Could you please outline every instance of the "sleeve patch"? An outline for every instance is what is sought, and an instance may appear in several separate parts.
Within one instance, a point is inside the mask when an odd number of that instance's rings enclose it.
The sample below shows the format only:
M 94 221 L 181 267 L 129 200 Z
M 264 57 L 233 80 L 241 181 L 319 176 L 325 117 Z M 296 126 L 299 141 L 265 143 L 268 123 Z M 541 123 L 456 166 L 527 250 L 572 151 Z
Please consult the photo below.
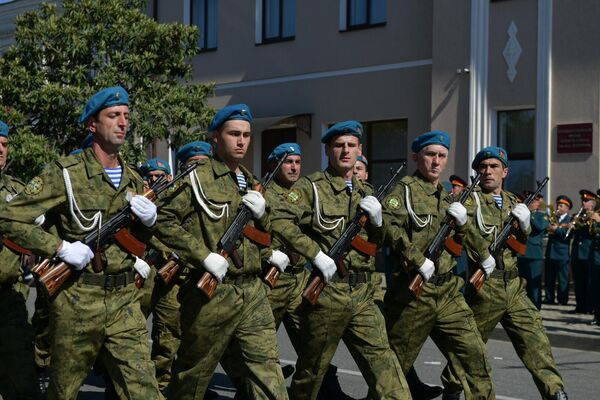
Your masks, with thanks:
M 35 195 L 39 194 L 42 190 L 44 185 L 43 179 L 39 176 L 34 178 L 33 178 L 26 186 L 24 190 L 25 193 L 29 195 Z
M 390 209 L 396 209 L 400 208 L 400 203 L 401 205 L 400 199 L 397 195 L 393 194 L 386 196 L 385 203 L 386 207 Z

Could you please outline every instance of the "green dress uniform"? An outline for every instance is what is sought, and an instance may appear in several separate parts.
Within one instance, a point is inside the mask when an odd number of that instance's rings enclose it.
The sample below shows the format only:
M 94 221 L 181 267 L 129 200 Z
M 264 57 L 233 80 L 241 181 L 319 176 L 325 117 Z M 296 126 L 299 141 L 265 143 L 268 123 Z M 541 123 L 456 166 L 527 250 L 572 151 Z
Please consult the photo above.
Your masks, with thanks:
M 526 289 L 527 295 L 538 309 L 541 309 L 541 304 L 542 300 L 541 291 L 542 269 L 544 261 L 543 239 L 546 234 L 550 221 L 547 213 L 536 210 L 531 213 L 530 221 L 531 225 L 531 232 L 527 239 L 526 246 L 526 253 L 524 256 L 518 255 L 518 269 L 521 275 L 526 281 Z
M 560 225 L 565 225 L 571 222 L 571 217 L 565 213 L 563 220 L 558 220 L 559 226 L 554 233 L 549 233 L 546 250 L 545 269 L 545 302 L 554 303 L 555 299 L 555 293 L 556 279 L 558 276 L 558 286 L 556 298 L 560 304 L 565 305 L 568 303 L 569 295 L 569 260 L 570 256 L 569 251 L 570 247 L 571 237 L 565 237 L 568 228 Z
M 170 395 L 176 399 L 202 399 L 215 369 L 225 350 L 233 340 L 239 344 L 245 366 L 250 372 L 245 384 L 250 397 L 260 398 L 287 399 L 287 393 L 279 362 L 274 319 L 267 297 L 267 288 L 258 277 L 261 270 L 261 248 L 245 236 L 240 240 L 237 251 L 243 263 L 242 267 L 236 267 L 231 260 L 226 276 L 218 286 L 212 299 L 208 299 L 195 285 L 204 272 L 203 261 L 211 252 L 217 252 L 218 241 L 234 218 L 245 191 L 238 186 L 236 175 L 220 159 L 202 160 L 194 172 L 171 194 L 167 197 L 160 209 L 156 231 L 159 239 L 177 254 L 190 270 L 179 292 L 182 340 L 173 369 L 173 375 L 169 389 Z M 268 211 L 260 220 L 249 222 L 265 232 L 271 230 Z M 240 166 L 248 187 L 253 187 L 259 181 L 248 171 Z
M 0 362 L 0 395 L 5 399 L 37 399 L 39 395 L 34 360 L 33 331 L 28 319 L 26 302 L 29 290 L 27 286 L 21 282 L 21 255 L 0 244 Z M 25 187 L 20 181 L 2 172 L 0 176 L 0 203 L 3 207 Z
M 408 292 L 408 286 L 425 260 L 424 251 L 438 231 L 452 201 L 452 197 L 446 192 L 440 183 L 436 186 L 424 179 L 418 171 L 412 176 L 404 177 L 385 198 L 383 203 L 387 242 L 392 244 L 396 262 L 395 269 L 386 293 L 384 305 L 389 342 L 406 373 L 412 365 L 429 335 L 448 361 L 461 367 L 462 374 L 454 392 L 464 389 L 467 399 L 494 399 L 494 388 L 490 377 L 491 369 L 485 350 L 485 345 L 480 336 L 472 313 L 460 291 L 465 282 L 453 273 L 454 259 L 445 249 L 435 264 L 435 273 L 424 286 L 421 295 L 412 300 Z M 458 228 L 454 237 L 461 243 L 467 224 Z
M 593 263 L 593 254 L 592 250 L 593 240 L 591 229 L 590 222 L 587 218 L 581 218 L 575 225 L 573 229 L 573 241 L 571 255 L 571 259 L 572 271 L 575 289 L 576 305 L 575 311 L 581 313 L 591 313 L 593 310 L 593 305 L 591 289 L 591 274 Z
M 115 244 L 110 244 L 101 255 L 106 264 L 103 273 L 93 273 L 90 265 L 66 282 L 50 304 L 50 320 L 52 335 L 50 374 L 48 399 L 74 399 L 97 357 L 105 364 L 118 394 L 133 399 L 156 399 L 160 397 L 149 352 L 145 319 L 140 307 L 140 291 L 135 287 L 133 266 L 136 258 Z M 83 239 L 91 230 L 82 229 L 88 222 L 79 220 L 71 207 L 76 205 L 84 217 L 89 218 L 100 212 L 102 221 L 106 221 L 128 202 L 127 197 L 128 192 L 142 193 L 143 181 L 139 173 L 118 160 L 123 169 L 119 189 L 114 186 L 90 148 L 81 153 L 60 159 L 46 168 L 41 175 L 31 180 L 22 192 L 6 205 L 0 214 L 0 228 L 10 239 L 44 258 L 52 258 L 63 239 L 72 242 Z M 55 223 L 60 237 L 47 232 L 34 224 L 35 218 L 43 214 Z M 150 232 L 139 222 L 131 225 L 131 232 L 145 240 Z M 65 169 L 69 173 L 73 197 L 69 201 L 64 176 Z M 93 229 L 99 229 L 98 223 Z
M 299 356 L 289 395 L 294 399 L 315 399 L 340 339 L 344 340 L 371 390 L 380 398 L 391 399 L 409 399 L 410 395 L 402 370 L 387 341 L 383 316 L 374 302 L 374 291 L 371 283 L 374 267 L 370 257 L 352 248 L 344 258 L 349 274 L 342 278 L 336 274 L 324 288 L 315 306 L 306 305 L 302 311 L 301 328 L 301 347 L 303 351 Z M 323 172 L 314 173 L 297 181 L 286 197 L 286 202 L 272 212 L 273 229 L 293 249 L 308 259 L 314 259 L 320 251 L 327 252 L 342 232 L 346 223 L 352 219 L 358 210 L 360 200 L 371 193 L 359 180 L 352 179 L 353 190 L 351 192 L 342 177 L 338 176 L 334 169 L 330 167 Z M 373 242 L 381 242 L 381 230 L 367 223 L 359 235 Z
M 564 385 L 552 354 L 550 343 L 545 333 L 540 313 L 527 296 L 525 289 L 526 283 L 518 274 L 516 253 L 506 246 L 501 255 L 501 259 L 496 260 L 496 268 L 481 289 L 477 292 L 469 285 L 464 294 L 474 314 L 482 338 L 486 342 L 494 328 L 500 323 L 507 333 L 518 355 L 531 374 L 536 385 L 543 398 L 549 398 L 563 389 Z M 495 235 L 501 231 L 504 221 L 518 203 L 516 196 L 509 192 L 501 191 L 502 207 L 498 206 L 492 194 L 483 194 L 479 188 L 476 189 L 467 203 L 469 218 L 474 221 L 465 237 L 465 245 L 470 262 L 477 263 L 490 257 L 488 246 L 494 241 Z M 456 368 L 452 377 L 450 371 L 456 366 L 452 365 L 444 370 L 444 377 L 448 384 L 459 388 Z M 531 228 L 524 232 L 518 228 L 515 236 L 521 243 L 525 243 Z
M 600 326 L 600 222 L 592 222 L 592 232 L 594 241 L 593 244 L 593 264 L 591 272 L 591 276 L 592 286 L 591 290 L 592 296 L 592 301 L 594 309 L 595 323 Z

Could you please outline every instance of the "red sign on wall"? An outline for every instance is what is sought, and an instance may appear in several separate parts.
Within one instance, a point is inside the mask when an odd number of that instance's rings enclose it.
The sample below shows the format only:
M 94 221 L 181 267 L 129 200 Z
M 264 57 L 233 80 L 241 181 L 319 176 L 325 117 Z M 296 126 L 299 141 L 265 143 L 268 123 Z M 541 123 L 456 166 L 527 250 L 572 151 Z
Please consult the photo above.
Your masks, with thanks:
M 557 153 L 593 153 L 593 123 L 581 123 L 579 124 L 573 124 L 557 125 Z

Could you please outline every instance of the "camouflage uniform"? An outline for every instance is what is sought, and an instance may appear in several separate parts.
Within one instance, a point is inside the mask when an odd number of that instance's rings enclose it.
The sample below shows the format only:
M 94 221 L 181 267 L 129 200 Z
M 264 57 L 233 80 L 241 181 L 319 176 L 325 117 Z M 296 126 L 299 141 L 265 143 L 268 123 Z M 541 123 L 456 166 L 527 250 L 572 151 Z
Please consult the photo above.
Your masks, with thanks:
M 136 258 L 115 244 L 111 244 L 102 254 L 106 265 L 104 273 L 92 273 L 90 266 L 67 281 L 50 304 L 50 316 L 52 336 L 49 399 L 74 399 L 97 357 L 105 364 L 120 396 L 135 399 L 157 399 L 159 395 L 153 365 L 150 359 L 145 320 L 140 308 L 140 292 L 133 283 L 133 266 Z M 62 170 L 66 168 L 69 172 L 75 199 L 81 212 L 88 217 L 101 210 L 104 222 L 127 202 L 126 192 L 143 192 L 143 182 L 139 174 L 120 161 L 123 171 L 119 189 L 115 188 L 90 148 L 82 153 L 60 159 L 46 168 L 41 175 L 30 181 L 23 191 L 5 207 L 0 215 L 0 228 L 14 241 L 43 257 L 53 257 L 63 238 L 68 241 L 83 240 L 87 233 L 77 226 L 69 210 Z M 55 221 L 60 238 L 34 226 L 34 219 L 42 214 Z M 131 228 L 132 233 L 142 238 L 149 233 L 136 222 Z
M 563 388 L 563 382 L 552 355 L 550 344 L 543 327 L 540 313 L 527 296 L 525 288 L 526 281 L 518 276 L 516 253 L 507 247 L 502 254 L 502 261 L 496 263 L 496 269 L 477 293 L 469 286 L 465 292 L 466 299 L 472 309 L 482 338 L 486 343 L 494 327 L 501 323 L 512 342 L 518 355 L 532 375 L 535 383 L 544 398 L 549 398 Z M 482 193 L 478 187 L 472 196 L 479 196 L 483 221 L 487 227 L 496 227 L 496 234 L 502 229 L 503 223 L 518 202 L 517 198 L 511 193 L 502 191 L 502 208 L 498 207 L 492 195 Z M 483 260 L 489 257 L 488 247 L 494 239 L 494 233 L 482 233 L 477 225 L 472 224 L 466 239 L 466 250 L 470 260 Z M 460 390 L 456 376 L 452 377 L 448 368 L 443 372 L 448 386 Z M 468 199 L 467 206 L 470 219 L 475 219 L 476 207 L 472 199 Z M 531 228 L 525 232 L 517 229 L 517 239 L 524 244 Z
M 5 399 L 37 399 L 39 395 L 34 361 L 33 332 L 29 322 L 26 301 L 28 294 L 28 287 L 20 282 L 21 272 L 21 255 L 9 249 L 5 246 L 0 245 L 0 317 L 0 394 Z M 0 202 L 3 206 L 25 186 L 16 179 L 1 172 L 0 177 Z
M 436 263 L 434 276 L 424 286 L 421 295 L 415 300 L 411 300 L 408 291 L 409 284 L 425 260 L 424 251 L 438 231 L 452 199 L 439 183 L 437 187 L 426 181 L 418 172 L 411 176 L 404 177 L 384 200 L 383 205 L 387 242 L 392 244 L 397 264 L 385 296 L 384 304 L 388 336 L 391 347 L 395 352 L 405 373 L 413 365 L 428 334 L 447 359 L 461 368 L 460 386 L 464 387 L 466 399 L 494 399 L 494 389 L 490 376 L 491 370 L 483 342 L 480 336 L 472 313 L 459 290 L 465 282 L 452 272 L 454 262 L 451 254 L 444 250 Z M 407 207 L 411 208 L 419 220 L 429 222 L 420 227 L 409 214 Z M 455 238 L 460 242 L 469 223 L 456 231 Z M 410 190 L 410 204 L 406 204 L 405 190 Z
M 350 274 L 342 280 L 337 273 L 325 287 L 314 307 L 308 306 L 302 309 L 301 330 L 301 346 L 304 350 L 299 356 L 290 394 L 292 399 L 315 399 L 324 376 L 340 340 L 344 340 L 369 386 L 376 393 L 378 398 L 395 399 L 410 399 L 410 394 L 398 361 L 392 352 L 387 341 L 383 316 L 373 300 L 374 292 L 371 280 L 374 269 L 370 257 L 352 249 L 344 259 Z M 345 182 L 331 167 L 325 171 L 312 174 L 299 180 L 286 196 L 286 202 L 273 213 L 273 229 L 296 251 L 308 259 L 314 259 L 320 250 L 326 253 L 343 231 L 344 224 L 353 218 L 357 211 L 360 200 L 365 196 L 371 194 L 361 182 L 353 178 L 353 190 L 351 194 Z M 368 223 L 359 235 L 375 242 L 381 241 L 381 229 L 375 228 Z M 326 229 L 332 220 L 344 221 L 332 229 Z M 320 204 L 316 204 L 313 184 L 318 193 Z
M 195 285 L 204 271 L 203 260 L 212 252 L 217 252 L 218 241 L 235 216 L 244 191 L 239 189 L 236 176 L 222 161 L 204 159 L 192 174 L 197 173 L 204 197 L 203 201 L 206 207 L 227 204 L 228 210 L 224 217 L 212 219 L 195 197 L 189 178 L 166 199 L 160 209 L 157 227 L 157 235 L 161 241 L 179 255 L 190 268 L 190 272 L 180 290 L 182 342 L 173 369 L 173 376 L 169 390 L 172 397 L 178 399 L 202 399 L 214 371 L 223 353 L 232 340 L 237 341 L 241 349 L 245 365 L 251 372 L 246 382 L 248 394 L 257 398 L 287 399 L 286 387 L 279 363 L 274 320 L 267 298 L 267 289 L 258 276 L 261 271 L 261 252 L 258 246 L 245 237 L 241 239 L 237 250 L 243 263 L 243 268 L 234 267 L 232 260 L 223 282 L 218 285 L 213 298 L 208 300 Z M 256 224 L 260 230 L 271 230 L 268 212 Z M 240 167 L 245 176 L 249 188 L 258 183 L 249 171 Z

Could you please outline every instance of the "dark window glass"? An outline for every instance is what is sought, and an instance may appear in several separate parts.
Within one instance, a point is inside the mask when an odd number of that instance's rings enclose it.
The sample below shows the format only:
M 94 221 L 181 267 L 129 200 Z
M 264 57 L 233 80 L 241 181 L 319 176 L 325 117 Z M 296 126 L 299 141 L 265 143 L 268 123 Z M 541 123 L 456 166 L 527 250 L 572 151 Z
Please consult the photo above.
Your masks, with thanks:
M 369 180 L 376 189 L 390 178 L 390 168 L 397 168 L 400 163 L 407 160 L 407 119 L 400 120 L 378 121 L 363 123 L 364 130 L 363 145 L 363 152 L 366 156 L 368 161 Z
M 291 39 L 295 37 L 295 28 L 296 0 L 263 0 L 263 42 L 270 42 Z
M 506 149 L 509 160 L 509 173 L 505 182 L 504 189 L 512 192 L 519 193 L 525 190 L 534 190 L 536 177 L 534 176 L 535 170 L 534 154 L 535 150 L 535 109 L 522 110 L 498 111 L 498 145 Z
M 382 25 L 386 23 L 386 0 L 347 0 L 347 29 L 360 28 Z
M 209 50 L 217 48 L 218 32 L 218 10 L 217 8 L 218 0 L 193 0 L 192 5 L 192 23 L 198 26 L 199 30 L 199 39 L 198 44 L 201 50 Z

